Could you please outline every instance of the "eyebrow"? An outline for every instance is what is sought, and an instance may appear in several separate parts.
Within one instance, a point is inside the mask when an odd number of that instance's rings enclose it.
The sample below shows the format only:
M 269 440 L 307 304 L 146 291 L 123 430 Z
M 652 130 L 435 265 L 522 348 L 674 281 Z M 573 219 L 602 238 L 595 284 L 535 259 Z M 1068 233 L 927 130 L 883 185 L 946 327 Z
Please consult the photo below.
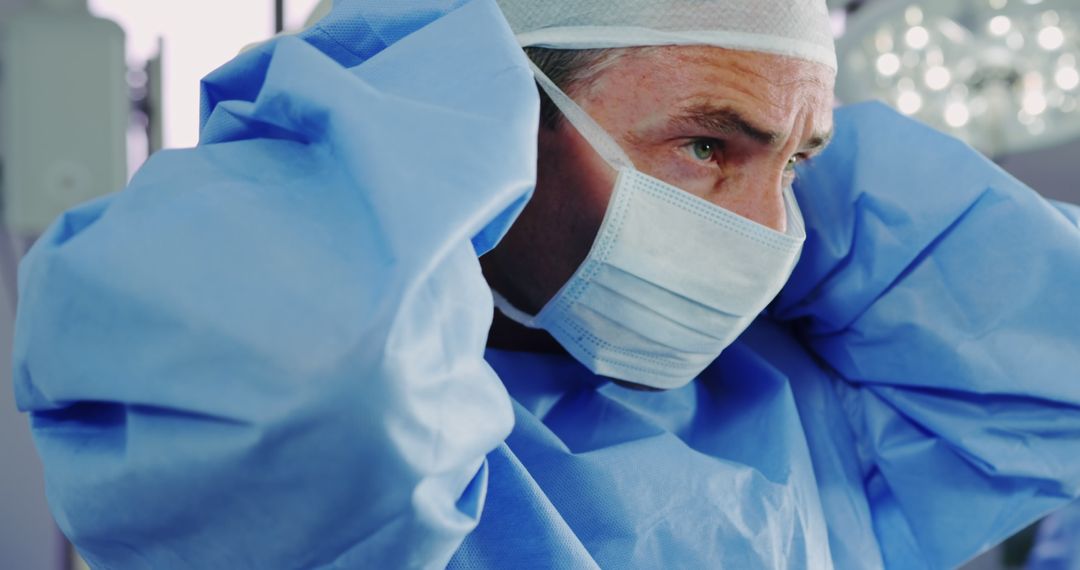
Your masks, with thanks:
M 769 131 L 758 126 L 735 110 L 727 107 L 717 107 L 707 105 L 692 107 L 676 115 L 674 122 L 699 127 L 720 135 L 727 136 L 739 135 L 746 137 L 761 145 L 775 148 L 782 142 L 784 137 L 778 132 Z M 800 152 L 816 152 L 828 145 L 833 136 L 833 131 L 816 134 L 800 147 Z

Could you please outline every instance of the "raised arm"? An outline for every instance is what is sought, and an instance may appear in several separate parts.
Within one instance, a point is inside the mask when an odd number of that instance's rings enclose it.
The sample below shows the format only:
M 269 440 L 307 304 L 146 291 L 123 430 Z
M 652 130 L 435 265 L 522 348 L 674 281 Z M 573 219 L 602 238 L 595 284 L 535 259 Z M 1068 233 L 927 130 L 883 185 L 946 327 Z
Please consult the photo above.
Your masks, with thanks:
M 493 307 L 476 256 L 498 239 L 532 189 L 537 99 L 523 56 L 491 1 L 396 4 L 339 1 L 334 15 L 300 39 L 285 38 L 233 61 L 204 81 L 205 123 L 199 148 L 156 155 L 125 191 L 68 213 L 53 225 L 22 265 L 15 380 L 19 406 L 29 413 L 46 472 L 50 505 L 61 528 L 93 567 L 291 568 L 328 566 L 387 568 L 443 567 L 478 519 L 486 491 L 486 455 L 510 432 L 511 401 L 482 356 Z
M 804 259 L 776 305 L 774 315 L 791 323 L 830 373 L 857 440 L 864 482 L 887 568 L 953 568 L 1080 493 L 1080 233 L 1075 220 L 963 144 L 905 118 L 877 103 L 839 111 L 833 148 L 802 172 L 798 190 L 810 233 Z

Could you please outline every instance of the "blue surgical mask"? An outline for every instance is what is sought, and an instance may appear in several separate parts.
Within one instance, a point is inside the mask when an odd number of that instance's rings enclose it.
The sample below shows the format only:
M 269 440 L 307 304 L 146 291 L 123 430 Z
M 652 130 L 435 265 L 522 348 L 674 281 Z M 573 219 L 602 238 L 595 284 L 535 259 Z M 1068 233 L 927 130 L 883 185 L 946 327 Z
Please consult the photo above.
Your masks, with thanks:
M 526 315 L 495 292 L 495 303 L 506 316 L 526 326 L 546 330 L 574 357 L 599 375 L 662 389 L 676 388 L 690 382 L 728 347 L 777 295 L 789 277 L 800 254 L 805 237 L 804 223 L 790 188 L 784 190 L 788 226 L 783 233 L 754 222 L 637 170 L 621 148 L 601 127 L 537 68 L 533 67 L 539 83 L 566 118 L 619 174 L 603 222 L 587 257 L 574 274 L 537 315 Z

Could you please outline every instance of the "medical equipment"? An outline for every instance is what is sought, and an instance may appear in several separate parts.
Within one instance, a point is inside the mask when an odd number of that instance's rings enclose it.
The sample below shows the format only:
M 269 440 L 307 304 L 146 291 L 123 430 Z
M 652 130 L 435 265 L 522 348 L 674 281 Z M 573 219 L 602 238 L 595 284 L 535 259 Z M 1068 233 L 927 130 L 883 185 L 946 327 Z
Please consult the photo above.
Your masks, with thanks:
M 15 15 L 7 24 L 4 40 L 3 122 L 0 127 L 5 157 L 3 180 L 3 216 L 8 228 L 22 234 L 38 234 L 63 211 L 86 200 L 121 189 L 126 181 L 126 138 L 129 110 L 123 31 L 112 22 L 91 16 L 81 0 L 46 0 Z

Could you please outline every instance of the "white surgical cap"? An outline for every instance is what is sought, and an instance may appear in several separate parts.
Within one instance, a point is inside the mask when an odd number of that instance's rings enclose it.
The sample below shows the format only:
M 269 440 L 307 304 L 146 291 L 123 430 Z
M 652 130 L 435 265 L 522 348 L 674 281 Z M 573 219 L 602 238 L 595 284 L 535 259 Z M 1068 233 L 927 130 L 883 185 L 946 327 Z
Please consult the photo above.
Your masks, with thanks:
M 583 49 L 667 45 L 707 45 L 739 50 L 779 54 L 821 63 L 835 70 L 837 66 L 829 15 L 825 0 L 497 0 L 522 47 L 536 46 L 557 49 Z

